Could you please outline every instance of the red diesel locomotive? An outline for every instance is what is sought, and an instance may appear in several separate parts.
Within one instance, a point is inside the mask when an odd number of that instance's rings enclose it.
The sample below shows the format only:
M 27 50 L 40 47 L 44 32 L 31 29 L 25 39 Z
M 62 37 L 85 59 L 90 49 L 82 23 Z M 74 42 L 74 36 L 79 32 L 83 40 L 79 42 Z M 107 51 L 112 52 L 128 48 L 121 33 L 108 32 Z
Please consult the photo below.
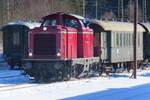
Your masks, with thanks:
M 24 56 L 23 63 L 23 67 L 24 69 L 29 75 L 34 77 L 37 81 L 45 79 L 56 80 L 67 80 L 71 77 L 82 77 L 88 74 L 90 70 L 95 71 L 99 71 L 98 65 L 99 57 L 93 57 L 93 31 L 87 25 L 84 18 L 76 15 L 70 14 L 60 13 L 56 13 L 43 17 L 43 21 L 40 27 L 33 29 L 29 31 L 28 42 L 28 53 Z M 95 64 L 95 66 L 91 65 Z
M 28 51 L 26 51 L 24 56 L 22 60 L 23 67 L 26 73 L 33 77 L 36 81 L 53 80 L 68 80 L 72 77 L 78 78 L 85 77 L 93 75 L 101 75 L 104 71 L 107 75 L 110 72 L 116 72 L 117 68 L 121 68 L 124 70 L 132 68 L 133 60 L 133 23 L 127 22 L 104 21 L 98 20 L 90 20 L 88 21 L 84 18 L 80 16 L 72 14 L 58 13 L 54 13 L 56 14 L 51 14 L 47 16 L 43 17 L 43 21 L 40 27 L 30 30 L 28 36 Z M 137 57 L 138 65 L 142 64 L 143 58 L 143 34 L 145 30 L 142 26 L 138 25 L 137 31 L 138 35 L 137 50 L 138 48 Z

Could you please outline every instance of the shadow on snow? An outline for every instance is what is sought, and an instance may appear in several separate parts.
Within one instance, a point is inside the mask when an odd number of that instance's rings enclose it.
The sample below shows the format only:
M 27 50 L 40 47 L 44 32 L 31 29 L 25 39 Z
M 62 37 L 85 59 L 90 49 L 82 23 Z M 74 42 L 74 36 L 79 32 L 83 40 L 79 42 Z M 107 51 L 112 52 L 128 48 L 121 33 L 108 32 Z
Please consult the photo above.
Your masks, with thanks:
M 149 100 L 150 96 L 150 83 L 148 84 L 146 84 L 132 87 L 126 88 L 108 88 L 107 90 L 95 92 L 93 93 L 86 94 L 73 97 L 65 98 L 62 100 Z

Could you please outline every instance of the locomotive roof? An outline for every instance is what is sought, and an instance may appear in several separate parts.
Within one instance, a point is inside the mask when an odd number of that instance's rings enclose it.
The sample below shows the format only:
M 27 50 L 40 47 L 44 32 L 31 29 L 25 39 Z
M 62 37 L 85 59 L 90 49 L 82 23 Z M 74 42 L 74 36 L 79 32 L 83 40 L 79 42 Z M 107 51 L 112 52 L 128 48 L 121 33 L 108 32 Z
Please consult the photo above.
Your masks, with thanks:
M 101 26 L 104 30 L 105 31 L 119 31 L 132 32 L 134 30 L 133 23 L 127 22 L 123 22 L 109 21 L 94 20 L 93 20 L 90 22 L 96 24 L 100 25 L 100 28 Z M 142 26 L 138 25 L 137 26 L 137 32 L 144 32 L 145 30 Z
M 40 27 L 41 23 L 34 22 L 28 21 L 13 21 L 15 22 L 10 22 L 3 27 L 3 28 L 8 26 L 15 25 L 22 25 L 28 27 L 30 29 L 32 29 L 36 27 Z
M 67 14 L 74 17 L 78 19 L 85 20 L 85 18 L 79 15 L 73 14 Z
M 146 31 L 150 33 L 150 23 L 139 23 Z
M 53 16 L 59 14 L 72 16 L 78 19 L 84 20 L 85 18 L 79 15 L 67 13 L 61 12 L 56 12 L 58 13 L 53 13 L 49 15 L 43 17 L 43 19 L 48 18 L 46 17 Z

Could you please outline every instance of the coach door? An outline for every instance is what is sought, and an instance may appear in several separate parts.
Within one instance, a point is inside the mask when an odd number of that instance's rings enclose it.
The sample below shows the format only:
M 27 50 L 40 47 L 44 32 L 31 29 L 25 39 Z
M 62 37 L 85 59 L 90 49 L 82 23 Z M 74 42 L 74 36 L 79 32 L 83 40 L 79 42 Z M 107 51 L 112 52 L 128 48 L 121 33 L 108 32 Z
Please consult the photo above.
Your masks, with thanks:
M 21 43 L 20 45 L 21 40 L 20 31 L 22 30 L 17 29 L 19 30 L 14 29 L 12 32 L 12 43 L 13 43 L 12 47 L 13 45 L 12 49 L 14 53 L 18 53 L 22 51 L 20 51 L 21 49 Z
M 105 59 L 109 58 L 107 57 L 108 55 L 107 42 L 107 37 L 108 39 L 107 34 L 107 32 L 101 32 L 101 49 L 102 53 L 101 54 L 101 58 L 105 60 Z

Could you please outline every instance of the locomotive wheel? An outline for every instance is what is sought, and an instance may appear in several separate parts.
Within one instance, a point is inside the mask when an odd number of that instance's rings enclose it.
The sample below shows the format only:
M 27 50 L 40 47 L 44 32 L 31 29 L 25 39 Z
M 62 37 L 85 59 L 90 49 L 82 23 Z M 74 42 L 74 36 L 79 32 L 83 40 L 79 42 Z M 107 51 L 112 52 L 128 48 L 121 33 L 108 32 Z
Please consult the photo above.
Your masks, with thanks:
M 75 78 L 81 79 L 79 78 L 83 77 L 80 75 L 82 74 L 84 69 L 83 65 L 76 65 L 75 70 Z
M 63 76 L 64 79 L 62 80 L 66 81 L 70 80 L 72 76 L 71 74 L 72 72 L 71 63 L 69 62 L 64 62 L 66 63 L 62 63 L 64 64 L 63 72 L 64 78 Z
M 10 69 L 13 70 L 14 70 L 14 65 L 10 65 Z
M 61 81 L 66 81 L 70 79 L 71 77 L 71 69 L 68 68 L 70 68 L 69 65 L 69 63 L 68 65 L 65 61 L 64 63 L 61 63 L 57 64 L 57 67 L 55 67 L 56 73 L 55 72 L 56 76 L 56 80 Z
M 99 72 L 99 76 L 101 76 L 103 72 L 102 71 L 101 69 Z
M 76 76 L 76 70 L 75 70 L 77 66 L 78 65 L 74 65 L 72 66 L 71 67 L 71 77 L 75 78 Z
M 127 66 L 127 72 L 129 73 L 131 69 L 131 67 L 129 66 Z
M 99 71 L 99 76 L 101 76 L 104 70 L 103 71 L 103 66 L 99 64 L 98 65 L 99 70 L 98 73 Z
M 107 71 L 105 72 L 108 77 L 109 75 L 109 73 L 111 73 Z
M 35 73 L 34 79 L 35 77 L 35 82 L 36 82 L 40 83 L 44 81 L 43 74 L 42 66 L 37 66 L 36 71 L 34 71 Z
M 54 66 L 54 72 L 55 70 L 53 77 L 54 77 L 56 81 L 62 81 L 64 78 L 64 70 L 63 72 L 64 68 L 64 64 L 62 63 L 56 63 Z
M 69 67 L 71 66 L 65 66 L 64 75 L 64 81 L 66 81 L 70 80 L 71 76 L 71 69 Z
M 11 60 L 11 59 L 7 61 L 10 66 L 10 69 L 13 70 L 14 69 L 14 65 L 13 60 Z

